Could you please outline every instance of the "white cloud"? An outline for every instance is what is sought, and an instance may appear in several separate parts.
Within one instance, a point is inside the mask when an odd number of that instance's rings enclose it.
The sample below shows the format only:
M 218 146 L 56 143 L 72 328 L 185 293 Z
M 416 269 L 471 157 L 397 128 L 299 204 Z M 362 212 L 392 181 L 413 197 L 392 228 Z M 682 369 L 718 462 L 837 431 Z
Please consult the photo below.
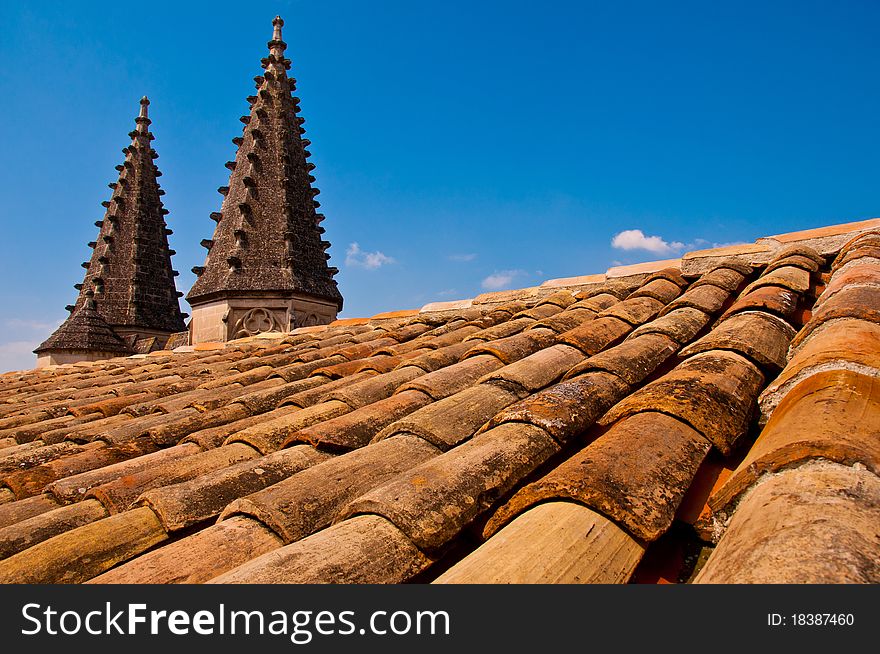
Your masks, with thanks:
M 39 345 L 41 341 L 13 341 L 6 343 L 0 344 L 0 372 L 19 370 L 25 370 L 34 368 L 36 364 L 36 358 L 32 350 Z
M 459 292 L 455 289 L 446 289 L 438 292 L 437 295 L 440 297 L 449 297 L 454 295 L 458 293 Z
M 523 270 L 505 270 L 495 272 L 482 280 L 481 284 L 483 289 L 490 290 L 499 290 L 509 286 L 515 278 L 525 274 Z
M 474 260 L 478 257 L 476 253 L 466 253 L 464 254 L 453 254 L 448 256 L 448 260 L 459 262 L 469 262 Z
M 33 320 L 14 318 L 8 318 L 3 320 L 4 326 L 11 329 L 21 329 L 43 331 L 47 331 L 52 329 L 58 325 L 62 321 L 54 322 L 48 322 L 37 320 Z
M 647 236 L 639 229 L 632 229 L 623 231 L 617 234 L 612 238 L 611 245 L 614 248 L 624 250 L 645 250 L 657 254 L 672 254 L 680 251 L 686 247 L 685 244 L 678 241 L 668 242 L 659 236 Z
M 346 252 L 346 258 L 345 262 L 347 266 L 359 267 L 371 270 L 377 269 L 383 265 L 395 263 L 395 260 L 391 257 L 386 255 L 380 251 L 370 252 L 366 252 L 362 250 L 357 242 L 353 242 L 349 246 Z

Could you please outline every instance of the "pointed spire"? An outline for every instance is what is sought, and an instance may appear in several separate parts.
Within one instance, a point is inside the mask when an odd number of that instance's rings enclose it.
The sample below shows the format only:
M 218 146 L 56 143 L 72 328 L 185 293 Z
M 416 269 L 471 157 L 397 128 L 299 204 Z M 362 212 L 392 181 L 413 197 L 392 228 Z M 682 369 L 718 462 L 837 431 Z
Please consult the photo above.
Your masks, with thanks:
M 261 61 L 265 73 L 254 78 L 258 92 L 249 98 L 250 112 L 241 119 L 244 124 L 243 135 L 232 140 L 238 147 L 235 160 L 227 164 L 230 174 L 228 185 L 219 189 L 224 198 L 220 210 L 211 215 L 217 223 L 204 266 L 193 268 L 199 277 L 186 298 L 194 307 L 219 297 L 231 298 L 270 291 L 288 297 L 307 295 L 339 310 L 343 301 L 325 256 L 326 242 L 322 241 L 316 213 L 318 189 L 312 187 L 314 165 L 306 161 L 309 156 L 298 100 L 294 95 L 296 81 L 286 74 L 292 62 L 284 56 L 287 46 L 282 37 L 283 20 L 277 15 L 274 20 L 272 38 L 268 43 L 269 55 Z
M 132 333 L 179 332 L 185 329 L 177 298 L 164 217 L 167 213 L 162 204 L 157 177 L 161 174 L 153 161 L 158 156 L 151 146 L 153 136 L 149 129 L 151 121 L 148 115 L 149 99 L 142 97 L 135 130 L 129 133 L 131 144 L 123 150 L 125 157 L 116 182 L 109 185 L 113 190 L 110 200 L 102 203 L 106 210 L 104 219 L 95 224 L 100 227 L 98 237 L 88 245 L 93 248 L 91 259 L 83 264 L 86 271 L 74 309 L 66 324 L 81 314 L 76 323 L 80 327 L 97 324 L 90 314 L 97 313 L 107 325 L 118 333 Z M 51 343 L 53 347 L 64 349 L 66 333 L 71 331 L 63 325 L 41 348 Z M 69 349 L 81 349 L 78 345 L 71 343 Z M 78 337 L 77 343 L 81 343 L 84 337 Z
M 33 351 L 38 355 L 49 352 L 68 351 L 72 350 L 103 354 L 107 356 L 125 356 L 133 353 L 121 337 L 114 332 L 97 310 L 97 304 L 92 291 L 86 291 L 83 296 L 83 301 L 51 336 Z

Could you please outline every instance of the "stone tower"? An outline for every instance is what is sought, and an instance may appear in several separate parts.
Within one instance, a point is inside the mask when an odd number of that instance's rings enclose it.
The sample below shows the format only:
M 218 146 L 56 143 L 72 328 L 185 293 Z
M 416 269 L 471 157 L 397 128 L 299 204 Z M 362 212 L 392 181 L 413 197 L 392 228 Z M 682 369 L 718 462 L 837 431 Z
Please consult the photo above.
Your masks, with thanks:
M 123 150 L 125 161 L 117 167 L 119 174 L 118 181 L 109 185 L 113 190 L 112 198 L 102 204 L 107 208 L 104 219 L 95 223 L 100 230 L 96 241 L 88 244 L 93 250 L 90 260 L 82 264 L 86 271 L 83 282 L 74 286 L 80 291 L 76 304 L 67 307 L 71 314 L 55 333 L 35 350 L 39 365 L 98 359 L 127 353 L 144 352 L 163 347 L 171 334 L 186 329 L 178 301 L 181 294 L 176 290 L 174 278 L 178 273 L 171 267 L 171 254 L 167 237 L 172 231 L 166 227 L 162 195 L 157 179 L 161 174 L 154 162 L 158 155 L 150 144 L 154 138 L 149 129 L 148 100 L 145 96 L 141 101 L 135 129 L 129 133 L 131 144 Z
M 321 239 L 323 214 L 316 213 L 318 189 L 312 187 L 314 164 L 308 162 L 310 141 L 304 138 L 298 98 L 292 95 L 296 81 L 287 74 L 291 61 L 284 56 L 286 44 L 282 39 L 283 20 L 276 16 L 268 56 L 262 60 L 264 74 L 255 78 L 257 94 L 248 98 L 251 112 L 240 119 L 244 124 L 243 135 L 232 140 L 239 147 L 235 160 L 226 164 L 231 171 L 229 183 L 218 191 L 225 196 L 220 210 L 210 216 L 218 222 L 212 239 L 201 241 L 208 251 L 204 266 L 192 268 L 199 277 L 186 298 L 192 306 L 191 342 L 224 341 L 265 331 L 286 331 L 296 327 L 332 322 L 343 303 L 333 276 L 339 271 L 328 265 L 330 243 Z

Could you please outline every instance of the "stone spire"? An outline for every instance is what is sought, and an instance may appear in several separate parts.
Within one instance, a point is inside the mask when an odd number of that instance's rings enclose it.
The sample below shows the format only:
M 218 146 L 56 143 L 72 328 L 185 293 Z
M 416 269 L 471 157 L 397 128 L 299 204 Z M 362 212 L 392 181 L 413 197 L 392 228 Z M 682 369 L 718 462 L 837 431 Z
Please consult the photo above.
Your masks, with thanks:
M 53 334 L 34 351 L 39 357 L 49 356 L 52 360 L 42 360 L 42 364 L 57 363 L 67 363 L 85 360 L 95 360 L 133 354 L 132 350 L 113 330 L 101 316 L 97 309 L 93 291 L 88 291 L 84 296 L 83 301 L 78 303 L 71 314 Z
M 151 122 L 148 116 L 149 100 L 145 97 L 140 100 L 140 109 L 135 130 L 129 133 L 131 144 L 123 150 L 125 161 L 116 167 L 119 172 L 118 180 L 109 185 L 113 192 L 110 200 L 102 203 L 106 210 L 104 219 L 95 223 L 99 230 L 97 240 L 88 244 L 93 250 L 90 260 L 81 265 L 87 270 L 83 282 L 75 286 L 80 292 L 76 304 L 68 307 L 72 313 L 65 326 L 78 315 L 91 298 L 95 306 L 86 309 L 86 313 L 93 311 L 130 347 L 134 347 L 138 339 L 156 337 L 155 344 L 163 345 L 169 334 L 185 330 L 174 281 L 177 272 L 171 269 L 171 256 L 175 253 L 169 248 L 167 236 L 172 232 L 166 226 L 164 217 L 168 212 L 163 206 L 160 196 L 164 194 L 156 179 L 162 174 L 153 162 L 158 156 L 150 144 L 154 138 L 149 129 Z M 83 339 L 69 345 L 63 337 L 62 327 L 37 349 L 37 353 L 51 349 L 78 349 Z M 94 323 L 78 319 L 77 324 L 90 324 Z
M 330 322 L 343 303 L 333 276 L 339 271 L 327 265 L 329 242 L 321 240 L 323 215 L 316 212 L 318 190 L 312 186 L 314 164 L 308 162 L 310 141 L 304 138 L 298 98 L 292 95 L 296 81 L 287 74 L 291 62 L 283 55 L 287 46 L 282 37 L 283 20 L 277 16 L 273 21 L 273 37 L 268 43 L 269 55 L 262 60 L 264 74 L 255 78 L 257 94 L 248 98 L 251 112 L 240 119 L 244 124 L 243 135 L 232 140 L 239 147 L 235 160 L 226 164 L 231 171 L 228 185 L 218 189 L 224 196 L 221 211 L 211 214 L 217 225 L 212 239 L 201 241 L 208 251 L 204 265 L 192 269 L 199 277 L 186 298 L 193 307 L 193 342 L 204 340 L 224 340 L 266 329 L 284 330 L 303 325 Z

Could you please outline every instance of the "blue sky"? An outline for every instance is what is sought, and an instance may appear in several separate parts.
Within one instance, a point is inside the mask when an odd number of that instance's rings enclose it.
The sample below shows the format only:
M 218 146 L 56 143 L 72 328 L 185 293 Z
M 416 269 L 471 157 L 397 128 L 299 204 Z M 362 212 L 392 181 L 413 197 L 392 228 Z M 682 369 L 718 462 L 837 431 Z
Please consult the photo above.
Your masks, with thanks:
M 0 370 L 33 366 L 32 349 L 64 319 L 100 218 L 142 95 L 148 94 L 173 244 L 180 291 L 188 291 L 205 251 L 197 244 L 213 232 L 209 212 L 217 210 L 240 123 L 276 13 L 282 16 L 313 156 L 332 258 L 346 303 L 343 316 L 367 316 L 386 310 L 418 307 L 429 301 L 466 298 L 487 290 L 533 285 L 549 278 L 601 272 L 613 264 L 665 258 L 689 249 L 880 215 L 880 87 L 879 2 L 466 2 L 374 2 L 75 2 L 3 3 L 0 9 L 0 127 L 3 145 L 0 167 L 2 238 L 0 242 Z

